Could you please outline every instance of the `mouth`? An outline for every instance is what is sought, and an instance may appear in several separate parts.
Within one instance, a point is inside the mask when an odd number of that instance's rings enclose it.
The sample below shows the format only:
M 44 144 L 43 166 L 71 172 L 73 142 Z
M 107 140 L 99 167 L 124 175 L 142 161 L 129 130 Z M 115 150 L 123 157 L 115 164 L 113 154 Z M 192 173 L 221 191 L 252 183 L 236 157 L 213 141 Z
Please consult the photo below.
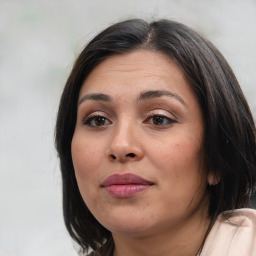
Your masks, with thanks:
M 115 174 L 110 176 L 105 179 L 101 185 L 101 187 L 105 189 L 111 196 L 119 198 L 125 198 L 132 197 L 148 189 L 153 185 L 155 185 L 151 182 L 137 175 L 131 174 L 132 173 L 127 173 L 125 174 Z

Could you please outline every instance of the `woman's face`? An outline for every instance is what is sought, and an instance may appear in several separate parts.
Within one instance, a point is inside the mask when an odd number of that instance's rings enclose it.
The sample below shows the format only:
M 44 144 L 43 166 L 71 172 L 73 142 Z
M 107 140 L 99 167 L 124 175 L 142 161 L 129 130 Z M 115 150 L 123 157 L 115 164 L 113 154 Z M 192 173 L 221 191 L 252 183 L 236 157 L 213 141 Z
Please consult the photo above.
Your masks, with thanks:
M 199 218 L 206 209 L 207 205 L 205 194 L 207 179 L 203 165 L 203 152 L 204 126 L 202 114 L 199 104 L 189 84 L 180 68 L 164 54 L 158 52 L 138 50 L 134 52 L 110 57 L 97 66 L 84 81 L 79 96 L 77 121 L 72 142 L 72 159 L 79 188 L 84 201 L 91 212 L 100 223 L 114 234 L 119 234 L 132 236 L 149 235 L 182 225 L 197 217 Z

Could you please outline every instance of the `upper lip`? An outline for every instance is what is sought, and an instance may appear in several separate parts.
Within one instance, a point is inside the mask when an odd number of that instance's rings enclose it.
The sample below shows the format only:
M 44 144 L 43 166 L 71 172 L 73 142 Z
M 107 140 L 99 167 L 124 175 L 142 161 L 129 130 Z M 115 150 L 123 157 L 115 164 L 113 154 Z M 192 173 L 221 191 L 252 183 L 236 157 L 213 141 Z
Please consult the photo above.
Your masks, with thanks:
M 125 185 L 132 184 L 149 185 L 153 185 L 153 182 L 151 182 L 137 175 L 129 173 L 124 173 L 126 174 L 115 174 L 111 175 L 105 179 L 101 185 L 103 187 L 105 187 L 113 185 Z

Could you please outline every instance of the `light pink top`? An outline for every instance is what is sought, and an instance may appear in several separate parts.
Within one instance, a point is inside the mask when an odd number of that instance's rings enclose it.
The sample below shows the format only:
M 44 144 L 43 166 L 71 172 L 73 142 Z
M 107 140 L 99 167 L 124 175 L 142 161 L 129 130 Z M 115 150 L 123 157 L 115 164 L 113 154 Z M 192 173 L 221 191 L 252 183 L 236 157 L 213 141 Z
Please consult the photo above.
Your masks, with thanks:
M 227 218 L 225 213 L 219 216 L 214 225 L 207 238 L 200 256 L 256 256 L 256 210 L 250 209 L 237 209 Z

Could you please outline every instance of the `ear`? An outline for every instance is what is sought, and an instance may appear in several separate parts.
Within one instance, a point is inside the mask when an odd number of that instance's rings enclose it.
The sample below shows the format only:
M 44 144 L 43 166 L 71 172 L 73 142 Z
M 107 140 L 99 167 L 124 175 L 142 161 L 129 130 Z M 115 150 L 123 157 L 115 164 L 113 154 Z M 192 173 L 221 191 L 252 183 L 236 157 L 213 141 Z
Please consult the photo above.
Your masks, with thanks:
M 219 183 L 220 179 L 220 178 L 216 173 L 210 172 L 209 173 L 207 179 L 208 180 L 208 184 L 211 186 L 217 185 Z

